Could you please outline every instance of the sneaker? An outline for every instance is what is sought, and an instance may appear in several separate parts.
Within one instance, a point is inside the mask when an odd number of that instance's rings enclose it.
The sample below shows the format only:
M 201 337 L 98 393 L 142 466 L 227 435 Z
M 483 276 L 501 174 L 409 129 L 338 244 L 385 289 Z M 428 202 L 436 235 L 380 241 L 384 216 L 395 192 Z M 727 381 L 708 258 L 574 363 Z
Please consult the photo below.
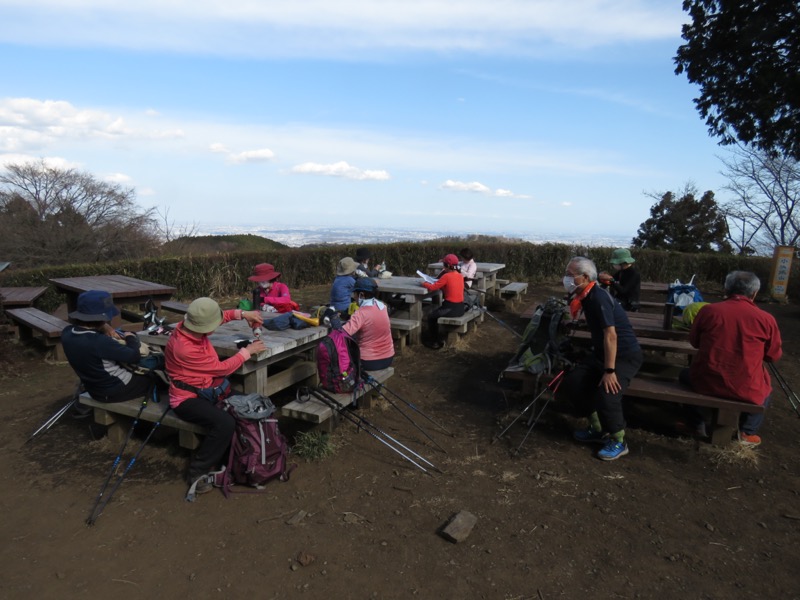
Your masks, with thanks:
M 596 431 L 590 427 L 582 430 L 577 430 L 573 432 L 573 438 L 577 441 L 584 443 L 596 443 L 605 444 L 608 439 L 608 434 L 602 432 Z
M 761 439 L 759 435 L 753 434 L 748 434 L 740 430 L 738 434 L 738 439 L 741 445 L 746 446 L 750 446 L 754 447 L 761 444 Z
M 204 476 L 204 478 L 197 482 L 195 489 L 195 493 L 199 495 L 207 493 L 213 490 L 213 484 L 209 481 L 207 477 Z
M 629 453 L 628 445 L 623 442 L 618 442 L 614 440 L 609 440 L 603 448 L 598 451 L 597 456 L 600 460 L 609 461 L 615 460 Z
M 74 419 L 84 419 L 90 417 L 93 413 L 93 408 L 89 406 L 84 405 L 78 402 L 76 402 L 72 407 L 70 412 L 70 416 Z

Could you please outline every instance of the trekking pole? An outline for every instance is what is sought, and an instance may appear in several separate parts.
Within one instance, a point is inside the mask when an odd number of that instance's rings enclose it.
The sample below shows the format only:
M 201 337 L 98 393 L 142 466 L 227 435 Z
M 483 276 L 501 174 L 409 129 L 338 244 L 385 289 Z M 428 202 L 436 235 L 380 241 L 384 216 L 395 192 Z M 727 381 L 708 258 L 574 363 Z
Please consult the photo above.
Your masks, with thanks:
M 375 386 L 379 386 L 387 391 L 397 398 L 407 406 L 416 412 L 443 431 L 446 434 L 452 437 L 455 435 L 450 433 L 445 427 L 419 409 L 412 403 L 404 399 L 398 394 L 383 384 L 378 382 L 371 375 L 364 374 L 363 377 L 368 384 Z
M 385 394 L 381 390 L 382 385 L 376 381 L 374 383 L 364 380 L 369 385 L 383 398 L 405 418 L 418 430 L 439 449 L 446 454 L 448 452 L 441 446 L 418 424 L 408 415 L 392 400 Z
M 566 371 L 562 369 L 545 387 L 520 413 L 509 425 L 493 438 L 491 443 L 493 444 L 505 434 L 525 413 L 533 407 L 540 397 L 550 390 L 554 393 L 560 384 L 560 382 L 565 372 Z M 544 409 L 539 412 L 540 416 Z M 532 429 L 532 425 L 528 430 Z M 533 424 L 535 425 L 535 420 Z
M 486 307 L 481 307 L 481 310 L 488 316 L 510 331 L 516 336 L 521 339 L 523 338 L 523 335 L 518 332 L 509 325 L 497 317 L 490 313 Z
M 170 408 L 168 401 L 166 407 L 147 435 L 137 451 L 131 459 L 123 472 L 118 478 L 113 487 L 105 498 L 100 503 L 100 496 L 92 512 L 87 520 L 87 525 L 93 525 L 99 517 L 118 488 L 119 488 L 128 472 L 130 471 L 149 440 L 155 431 L 160 425 Z
M 123 453 L 127 445 L 133 434 L 134 430 L 138 423 L 141 415 L 149 401 L 149 392 L 144 395 L 141 406 L 130 427 L 127 435 L 119 451 L 112 464 L 110 471 L 97 496 L 95 502 L 87 519 L 87 524 L 93 524 L 92 518 L 97 508 L 100 503 L 104 493 L 111 480 L 116 469 L 121 461 Z
M 788 383 L 779 371 L 774 363 L 769 362 L 767 364 L 771 372 L 786 396 L 790 404 L 798 416 L 800 418 L 800 399 L 794 391 L 790 387 Z
M 333 399 L 326 395 L 321 390 L 310 388 L 309 391 L 312 395 L 325 404 L 356 425 L 359 430 L 363 430 L 372 437 L 382 443 L 421 470 L 425 473 L 430 475 L 429 471 L 394 446 L 389 443 L 364 426 L 370 427 L 361 415 L 355 415 L 351 412 L 346 410 Z M 433 464 L 411 450 L 406 448 L 411 453 L 433 467 L 436 468 Z M 375 428 L 379 432 L 386 437 L 394 441 L 400 446 L 405 448 L 404 446 L 386 434 Z
M 28 438 L 25 443 L 27 443 L 34 439 L 36 436 L 47 431 L 65 414 L 76 404 L 83 384 L 79 381 L 72 399 L 49 418 L 35 431 Z

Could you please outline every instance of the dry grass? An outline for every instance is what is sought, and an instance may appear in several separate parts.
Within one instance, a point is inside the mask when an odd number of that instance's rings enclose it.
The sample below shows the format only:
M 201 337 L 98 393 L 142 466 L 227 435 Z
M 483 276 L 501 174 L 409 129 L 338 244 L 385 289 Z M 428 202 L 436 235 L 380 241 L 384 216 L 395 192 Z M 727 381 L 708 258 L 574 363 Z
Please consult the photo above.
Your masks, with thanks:
M 711 461 L 717 466 L 726 465 L 731 465 L 748 466 L 758 468 L 759 456 L 757 448 L 753 446 L 747 446 L 737 443 L 732 443 L 726 446 L 710 446 L 707 451 L 709 452 Z

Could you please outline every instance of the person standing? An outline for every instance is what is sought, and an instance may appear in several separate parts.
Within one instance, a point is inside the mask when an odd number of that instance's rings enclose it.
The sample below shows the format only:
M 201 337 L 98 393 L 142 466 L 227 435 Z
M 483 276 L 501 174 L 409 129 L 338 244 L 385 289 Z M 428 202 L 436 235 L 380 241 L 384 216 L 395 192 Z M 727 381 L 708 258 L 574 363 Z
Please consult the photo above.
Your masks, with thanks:
M 611 293 L 622 305 L 625 311 L 632 312 L 638 312 L 640 305 L 640 299 L 641 277 L 639 271 L 634 267 L 635 260 L 628 249 L 620 248 L 613 251 L 610 261 L 614 270 L 613 276 L 606 272 L 601 272 L 598 276 L 598 281 L 603 285 L 608 287 Z
M 692 323 L 689 338 L 691 345 L 698 349 L 689 368 L 680 374 L 681 381 L 699 393 L 742 401 L 765 407 L 769 405 L 772 389 L 770 376 L 764 364 L 778 361 L 782 355 L 782 340 L 775 317 L 755 306 L 754 300 L 760 288 L 760 280 L 753 272 L 733 271 L 727 275 L 724 284 L 726 298 L 722 302 L 707 304 L 697 313 Z M 758 432 L 764 420 L 764 413 L 741 413 L 739 425 L 739 440 L 742 444 L 756 446 L 762 442 Z
M 431 311 L 428 317 L 428 330 L 429 340 L 426 345 L 433 349 L 439 349 L 443 347 L 443 343 L 439 340 L 438 317 L 458 317 L 463 315 L 465 310 L 464 301 L 464 281 L 458 269 L 458 257 L 453 254 L 449 254 L 442 258 L 443 269 L 435 283 L 429 283 L 422 281 L 421 285 L 430 291 L 443 290 L 443 301 L 441 306 Z
M 558 391 L 558 396 L 567 395 L 589 421 L 589 428 L 573 432 L 573 438 L 579 442 L 603 444 L 596 457 L 607 461 L 615 460 L 629 453 L 625 437 L 625 422 L 622 404 L 623 394 L 642 365 L 643 355 L 627 316 L 621 305 L 612 298 L 608 290 L 596 285 L 597 275 L 595 264 L 586 257 L 573 257 L 568 264 L 562 282 L 568 294 L 571 317 L 576 321 L 582 314 L 591 333 L 592 353 L 567 374 Z

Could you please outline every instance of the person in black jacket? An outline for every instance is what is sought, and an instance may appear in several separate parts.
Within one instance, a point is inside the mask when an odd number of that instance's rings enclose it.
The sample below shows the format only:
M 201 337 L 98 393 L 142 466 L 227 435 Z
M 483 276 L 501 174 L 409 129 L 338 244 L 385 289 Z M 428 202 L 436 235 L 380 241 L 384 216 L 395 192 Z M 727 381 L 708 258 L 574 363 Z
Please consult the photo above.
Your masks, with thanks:
M 640 295 L 641 277 L 639 272 L 634 266 L 635 260 L 628 249 L 621 248 L 614 250 L 610 261 L 615 271 L 613 276 L 605 271 L 598 274 L 598 280 L 603 286 L 607 286 L 612 295 L 619 301 L 626 312 L 638 312 L 640 305 Z
M 144 396 L 154 384 L 154 379 L 147 375 L 136 374 L 122 365 L 137 365 L 140 360 L 140 341 L 137 335 L 131 332 L 118 332 L 111 327 L 110 322 L 120 311 L 115 307 L 108 291 L 90 290 L 78 296 L 76 310 L 68 314 L 71 324 L 62 331 L 61 340 L 68 362 L 80 379 L 86 391 L 96 400 L 103 402 L 119 402 Z

